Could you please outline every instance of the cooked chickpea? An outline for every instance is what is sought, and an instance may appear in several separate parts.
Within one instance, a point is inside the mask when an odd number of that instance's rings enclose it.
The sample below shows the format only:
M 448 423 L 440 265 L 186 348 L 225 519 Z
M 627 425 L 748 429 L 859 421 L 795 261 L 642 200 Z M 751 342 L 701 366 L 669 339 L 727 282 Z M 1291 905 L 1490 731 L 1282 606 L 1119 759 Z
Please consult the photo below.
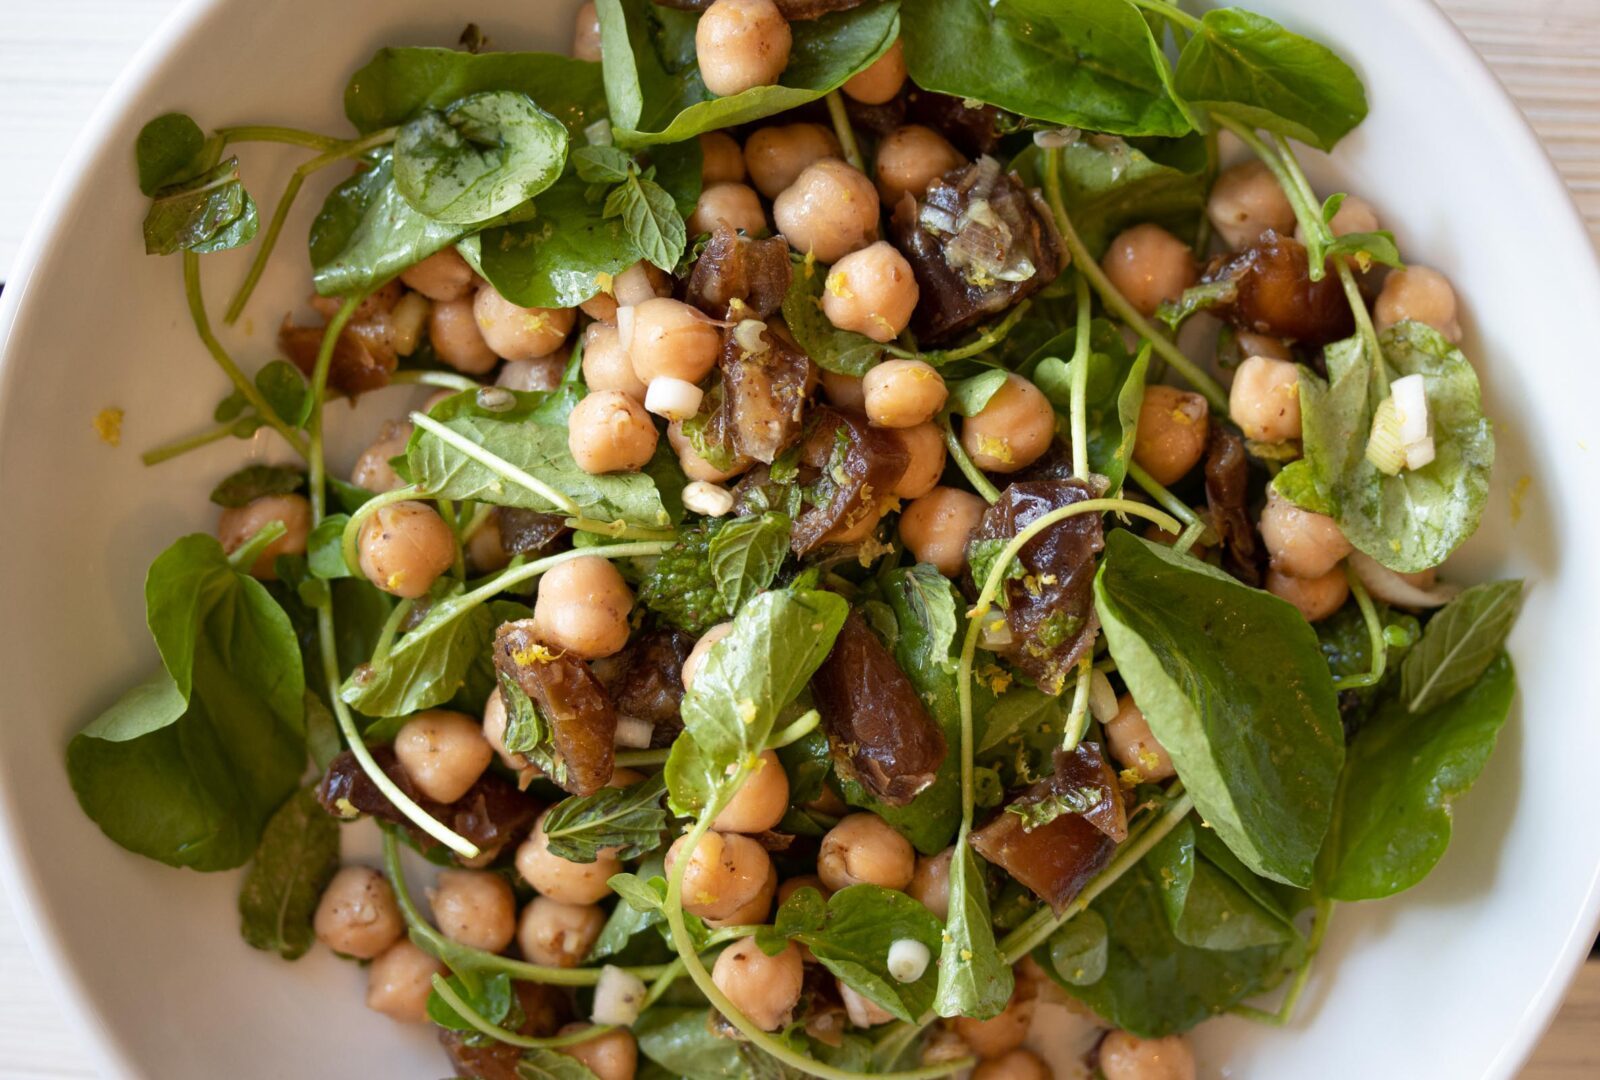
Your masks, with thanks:
M 859 333 L 877 342 L 890 342 L 908 325 L 919 296 L 919 289 L 909 263 L 897 249 L 885 241 L 877 241 L 838 260 L 827 274 L 821 307 L 831 323 L 838 328 Z M 870 412 L 871 372 L 867 374 Z M 892 361 L 889 363 L 922 363 L 918 361 Z
M 728 998 L 735 1008 L 757 1026 L 768 1031 L 778 1030 L 789 1022 L 801 995 L 803 979 L 803 962 L 798 948 L 791 942 L 775 957 L 766 956 L 753 937 L 746 937 L 732 944 L 719 955 L 714 965 L 712 975 L 716 987 Z
M 428 896 L 435 922 L 441 932 L 451 940 L 496 954 L 506 948 L 514 938 L 516 930 L 515 902 L 510 884 L 501 875 L 485 870 L 442 870 Z
M 932 181 L 965 164 L 965 157 L 942 135 L 927 126 L 913 124 L 900 127 L 893 131 L 880 142 L 874 164 L 875 181 L 884 206 L 895 207 L 906 193 L 921 199 Z
M 474 300 L 474 318 L 484 341 L 495 354 L 507 360 L 524 360 L 540 358 L 555 352 L 565 341 L 576 320 L 575 309 L 522 307 L 508 301 L 491 286 L 486 285 L 478 291 Z
M 445 965 L 407 940 L 400 939 L 374 958 L 368 968 L 367 1006 L 397 1021 L 407 1023 L 424 1023 L 427 1019 L 426 1004 L 432 990 L 432 975 L 446 973 Z
M 839 158 L 842 154 L 840 143 L 832 130 L 818 123 L 795 123 L 760 128 L 747 138 L 743 152 L 743 161 L 753 186 L 767 199 L 774 199 L 792 184 L 807 167 L 826 158 Z
M 1054 1074 L 1046 1063 L 1037 1054 L 1022 1048 L 1017 1048 L 992 1060 L 982 1062 L 973 1071 L 971 1080 L 1053 1080 Z
M 758 766 L 745 780 L 713 822 L 713 828 L 719 831 L 752 834 L 776 828 L 787 810 L 790 790 L 788 779 L 775 751 L 767 750 L 758 755 Z
M 915 873 L 915 853 L 910 843 L 877 815 L 866 811 L 847 815 L 822 838 L 817 863 L 817 873 L 831 890 L 837 891 L 851 885 L 865 882 L 903 891 L 911 882 Z
M 726 182 L 743 182 L 746 174 L 743 151 L 737 142 L 724 131 L 702 133 L 698 137 L 702 158 L 702 185 Z
M 487 343 L 478 327 L 474 314 L 475 302 L 470 296 L 456 300 L 434 303 L 429 311 L 428 326 L 429 338 L 439 358 L 457 370 L 470 375 L 487 374 L 500 359 Z
M 735 182 L 721 182 L 704 187 L 697 200 L 695 210 L 687 220 L 687 231 L 690 236 L 713 232 L 719 224 L 724 224 L 749 236 L 759 236 L 767 231 L 766 215 L 756 191 L 746 184 Z
M 1048 399 L 1035 385 L 1021 376 L 1011 373 L 978 414 L 965 419 L 961 427 L 961 442 L 969 457 L 979 469 L 986 472 L 1013 473 L 1031 464 L 1047 451 L 1054 437 L 1055 413 Z
M 832 890 L 828 889 L 817 875 L 802 875 L 784 880 L 777 890 L 776 899 L 779 906 L 786 902 L 793 894 L 804 888 L 815 888 L 825 900 L 832 895 Z
M 775 84 L 788 64 L 792 40 L 790 28 L 773 0 L 714 0 L 701 17 L 695 31 L 696 55 L 702 80 L 709 91 L 718 96 L 730 96 L 758 86 Z
M 700 840 L 684 872 L 682 891 L 685 910 L 704 918 L 725 919 L 757 897 L 766 884 L 771 865 L 770 857 L 758 843 L 746 836 L 708 831 Z M 688 837 L 683 835 L 673 842 L 666 857 L 665 866 L 669 881 Z
M 598 62 L 602 59 L 600 26 L 595 3 L 591 0 L 587 0 L 578 9 L 576 14 L 571 54 L 576 59 L 594 62 Z
M 1203 396 L 1163 385 L 1151 385 L 1146 388 L 1137 424 L 1133 459 L 1161 485 L 1170 486 L 1189 472 L 1198 463 L 1205 452 L 1209 430 L 1209 405 Z
M 1291 203 L 1266 165 L 1258 160 L 1252 160 L 1224 170 L 1219 174 L 1209 197 L 1207 212 L 1214 227 L 1230 248 L 1239 249 L 1251 245 L 1268 229 L 1287 235 L 1295 228 L 1296 218 Z
M 317 938 L 337 953 L 361 959 L 373 959 L 399 940 L 404 930 L 404 923 L 392 888 L 386 878 L 376 870 L 362 866 L 345 866 L 337 872 L 323 892 L 314 915 L 313 927 Z
M 551 355 L 529 360 L 505 361 L 495 379 L 495 386 L 522 392 L 545 392 L 555 390 L 560 384 L 570 357 L 570 349 L 564 347 Z
M 498 524 L 494 517 L 485 518 L 468 536 L 465 545 L 466 562 L 470 568 L 479 573 L 489 573 L 503 568 L 510 562 L 511 554 L 506 551 Z
M 938 483 L 946 464 L 947 454 L 942 431 L 938 425 L 930 421 L 911 427 L 898 429 L 896 433 L 909 454 L 908 464 L 891 493 L 899 499 L 917 499 L 930 493 Z
M 629 632 L 628 619 L 634 598 L 621 574 L 610 561 L 596 556 L 583 556 L 553 566 L 540 580 L 534 610 L 534 622 L 540 637 L 553 648 L 562 649 L 584 659 L 593 659 L 616 654 L 626 644 Z
M 931 563 L 945 576 L 953 578 L 959 575 L 966 562 L 966 546 L 988 506 L 979 495 L 956 488 L 940 486 L 910 503 L 902 512 L 899 523 L 900 539 L 918 562 Z
M 980 1058 L 986 1060 L 1000 1058 L 1019 1047 L 1026 1037 L 1033 1017 L 1035 1001 L 1014 993 L 1004 1010 L 993 1018 L 982 1021 L 959 1016 L 953 1020 L 951 1026 Z
M 452 245 L 423 259 L 400 274 L 400 280 L 407 287 L 432 301 L 443 302 L 460 300 L 471 292 L 476 282 L 476 274 Z
M 1249 331 L 1238 331 L 1235 339 L 1240 356 L 1247 358 L 1258 356 L 1278 360 L 1291 360 L 1293 353 L 1283 339 Z
M 584 1065 L 600 1080 L 633 1080 L 637 1069 L 638 1050 L 634 1036 L 627 1029 L 615 1028 L 588 1040 L 560 1047 L 559 1052 L 576 1059 Z M 569 1034 L 591 1026 L 582 1024 L 569 1024 L 560 1029 L 560 1034 Z
M 863 173 L 838 158 L 828 158 L 807 166 L 790 186 L 777 196 L 773 208 L 774 222 L 794 251 L 812 255 L 823 263 L 832 264 L 878 240 L 879 200 L 875 187 Z
M 573 905 L 594 904 L 610 894 L 609 878 L 622 871 L 622 863 L 608 850 L 602 850 L 594 863 L 581 863 L 568 861 L 550 851 L 543 826 L 547 811 L 537 818 L 532 832 L 519 846 L 514 857 L 515 868 L 520 876 L 541 895 L 562 903 Z
M 863 380 L 865 407 L 869 420 L 878 427 L 909 428 L 924 424 L 931 420 L 944 405 L 949 393 L 943 379 L 931 365 L 919 360 L 896 359 L 883 362 L 869 370 Z
M 398 762 L 423 795 L 437 803 L 452 804 L 468 791 L 489 766 L 495 750 L 485 737 L 481 723 L 467 714 L 439 709 L 423 711 L 410 718 L 395 736 L 394 749 Z
M 1247 438 L 1262 442 L 1274 443 L 1299 438 L 1302 432 L 1298 368 L 1292 362 L 1251 355 L 1240 364 L 1235 372 L 1229 395 L 1229 415 Z
M 1414 265 L 1402 270 L 1393 270 L 1388 275 L 1373 310 L 1376 327 L 1380 332 L 1402 321 L 1414 320 L 1431 326 L 1452 343 L 1458 343 L 1462 335 L 1455 293 L 1447 278 L 1436 270 Z
M 425 595 L 440 575 L 452 565 L 455 555 L 455 535 L 431 505 L 418 501 L 408 500 L 381 507 L 369 516 L 360 529 L 358 542 L 360 570 L 377 589 L 411 600 Z
M 1146 223 L 1129 228 L 1115 237 L 1101 260 L 1102 268 L 1110 281 L 1138 311 L 1147 316 L 1153 315 L 1164 300 L 1176 301 L 1197 279 L 1197 268 L 1193 253 L 1188 245 L 1160 226 Z
M 536 964 L 565 968 L 577 967 L 598 938 L 606 919 L 604 912 L 594 904 L 573 905 L 538 895 L 523 908 L 516 930 L 516 938 L 524 958 Z
M 579 467 L 592 475 L 637 471 L 649 462 L 655 451 L 659 436 L 651 417 L 640 402 L 620 391 L 605 390 L 591 393 L 574 406 L 568 420 L 568 448 Z
M 1128 693 L 1118 698 L 1118 712 L 1104 727 L 1108 750 L 1112 757 L 1125 769 L 1134 771 L 1142 782 L 1159 782 L 1173 777 L 1176 772 L 1167 751 L 1154 736 L 1142 712 Z
M 851 1024 L 858 1028 L 870 1028 L 893 1020 L 894 1016 L 875 1002 L 861 994 L 841 980 L 837 980 L 837 985 L 847 1016 Z
M 844 94 L 861 103 L 871 105 L 885 104 L 895 97 L 906 80 L 907 72 L 902 41 L 898 38 L 886 52 L 865 69 L 847 80 L 841 88 Z
M 949 874 L 954 848 L 947 848 L 933 856 L 919 856 L 916 861 L 915 873 L 905 892 L 921 903 L 942 922 L 947 918 L 949 901 Z
M 250 568 L 252 576 L 264 580 L 276 580 L 275 559 L 281 555 L 299 555 L 305 553 L 310 530 L 310 506 L 305 497 L 296 494 L 260 496 L 241 507 L 224 509 L 219 516 L 217 529 L 218 539 L 225 553 L 232 554 L 258 533 L 261 528 L 274 521 L 282 522 L 286 531 L 277 539 L 266 545 Z
M 1299 578 L 1290 576 L 1275 569 L 1269 569 L 1265 583 L 1267 591 L 1289 602 L 1310 622 L 1317 622 L 1331 615 L 1340 609 L 1349 595 L 1348 580 L 1341 565 L 1336 567 L 1316 578 Z
M 777 887 L 778 879 L 776 868 L 770 866 L 766 880 L 761 887 L 749 901 L 723 918 L 708 917 L 704 920 L 708 926 L 719 929 L 726 927 L 762 924 L 768 921 Z
M 350 480 L 352 484 L 375 494 L 388 492 L 402 486 L 404 482 L 398 476 L 390 463 L 391 459 L 404 454 L 411 434 L 411 425 L 404 421 L 386 421 L 380 431 L 378 438 L 361 454 L 351 472 Z
M 1099 1066 L 1106 1080 L 1195 1080 L 1196 1066 L 1192 1050 L 1183 1035 L 1173 1035 L 1158 1039 L 1141 1039 L 1125 1031 L 1116 1030 L 1107 1034 L 1099 1048 Z
M 820 379 L 824 393 L 830 403 L 840 408 L 858 412 L 865 412 L 864 378 L 824 370 L 820 374 Z
M 1259 529 L 1273 568 L 1287 575 L 1303 578 L 1318 578 L 1329 572 L 1352 551 L 1352 547 L 1332 518 L 1300 508 L 1270 489 L 1259 522 Z
M 631 335 L 624 335 L 622 343 L 629 353 L 637 378 L 647 386 L 657 377 L 670 377 L 693 383 L 699 383 L 714 367 L 722 346 L 721 333 L 717 326 L 691 305 L 669 298 L 651 298 L 633 308 Z
M 604 322 L 593 322 L 584 331 L 584 347 L 582 359 L 582 370 L 585 382 L 591 392 L 602 391 L 618 391 L 642 403 L 646 393 L 646 386 L 635 374 L 631 359 L 622 345 L 616 325 Z
M 718 484 L 737 476 L 750 467 L 750 462 L 735 463 L 734 467 L 727 470 L 718 469 L 698 453 L 687 436 L 682 433 L 682 421 L 672 421 L 667 428 L 668 442 L 677 454 L 680 466 L 689 480 Z

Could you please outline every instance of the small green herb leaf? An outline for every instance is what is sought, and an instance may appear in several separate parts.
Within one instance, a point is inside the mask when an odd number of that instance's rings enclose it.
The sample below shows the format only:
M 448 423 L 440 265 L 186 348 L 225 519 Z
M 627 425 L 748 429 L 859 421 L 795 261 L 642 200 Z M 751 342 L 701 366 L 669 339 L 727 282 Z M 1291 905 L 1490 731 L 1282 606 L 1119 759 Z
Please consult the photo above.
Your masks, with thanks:
M 473 1012 L 493 1024 L 501 1024 L 511 1011 L 513 997 L 510 978 L 503 971 L 479 975 L 469 985 L 458 975 L 451 975 L 446 980 L 451 989 L 464 999 Z M 448 1031 L 475 1032 L 476 1028 L 435 992 L 431 992 L 427 1000 L 426 1009 L 429 1020 Z
M 710 536 L 707 555 L 712 575 L 728 613 L 738 612 L 749 599 L 769 588 L 789 552 L 790 521 L 784 514 L 769 512 L 758 517 L 739 518 L 726 522 Z
M 191 180 L 161 188 L 154 195 L 143 225 L 146 253 L 165 256 L 180 251 L 210 253 L 240 246 L 254 238 L 259 223 L 256 205 L 240 181 L 237 158 L 229 158 Z
M 1105 920 L 1092 908 L 1082 912 L 1066 923 L 1049 939 L 1048 946 L 1050 964 L 1043 966 L 1061 981 L 1071 986 L 1082 986 L 1098 982 L 1104 975 L 1108 961 L 1108 934 Z
M 931 957 L 939 952 L 942 932 L 938 920 L 919 902 L 901 892 L 867 884 L 847 887 L 824 901 L 816 889 L 800 889 L 780 908 L 774 923 L 777 934 L 805 945 L 816 959 L 846 985 L 905 1022 L 913 1021 L 930 1007 L 938 976 L 932 963 L 917 979 L 904 984 L 890 974 L 887 962 L 890 945 L 899 940 L 915 940 L 928 948 Z
M 666 824 L 666 814 L 661 805 L 666 780 L 658 774 L 634 785 L 620 788 L 607 788 L 591 796 L 567 798 L 550 809 L 543 825 L 552 854 L 572 862 L 593 863 L 606 848 L 617 858 L 632 859 L 657 848 Z
M 980 864 L 968 841 L 965 827 L 958 836 L 949 871 L 949 908 L 938 966 L 937 988 L 933 1008 L 942 1017 L 992 1018 L 1004 1010 L 1012 995 L 1015 981 L 1010 967 L 1002 960 L 994 938 L 994 930 Z
M 1520 608 L 1523 583 L 1517 579 L 1471 586 L 1431 618 L 1419 642 L 1406 656 L 1402 669 L 1401 698 L 1412 713 L 1427 712 L 1473 685 L 1494 660 L 1511 629 Z
M 673 198 L 658 183 L 642 177 L 635 171 L 607 197 L 604 207 L 605 217 L 620 217 L 631 244 L 641 257 L 670 274 L 682 256 L 687 242 L 686 224 Z
M 207 169 L 206 155 L 207 141 L 202 130 L 193 119 L 182 113 L 167 113 L 146 123 L 136 139 L 135 151 L 140 191 L 147 196 L 155 196 L 160 189 L 192 180 Z
M 260 497 L 289 494 L 299 491 L 305 484 L 305 474 L 298 469 L 264 465 L 253 465 L 242 468 L 220 482 L 211 492 L 210 499 L 214 504 L 226 508 L 240 508 Z
M 340 840 L 338 822 L 320 807 L 313 788 L 302 788 L 283 803 L 268 822 L 244 880 L 239 899 L 242 937 L 254 948 L 276 952 L 286 960 L 295 960 L 309 949 L 314 940 L 312 920 L 322 892 L 339 867 Z
M 394 177 L 400 193 L 415 210 L 437 221 L 461 225 L 480 224 L 507 212 L 549 187 L 561 175 L 567 152 L 567 130 L 525 94 L 513 91 L 487 91 L 467 96 L 441 111 L 426 111 L 401 127 L 394 146 Z
M 518 1080 L 598 1080 L 595 1073 L 587 1066 L 573 1057 L 553 1049 L 538 1048 L 525 1051 L 515 1067 Z
M 883 346 L 864 335 L 836 328 L 822 310 L 821 303 L 828 267 L 808 260 L 796 261 L 791 282 L 782 302 L 783 318 L 801 348 L 824 370 L 859 377 L 876 364 L 883 353 Z

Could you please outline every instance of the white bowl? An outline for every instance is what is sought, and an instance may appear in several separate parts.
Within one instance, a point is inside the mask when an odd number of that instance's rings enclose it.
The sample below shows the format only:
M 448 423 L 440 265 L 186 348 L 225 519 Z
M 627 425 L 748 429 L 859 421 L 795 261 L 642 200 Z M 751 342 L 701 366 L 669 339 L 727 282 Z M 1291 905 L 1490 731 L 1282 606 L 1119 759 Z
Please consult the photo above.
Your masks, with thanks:
M 428 1034 L 398 1027 L 362 1007 L 363 975 L 320 949 L 294 965 L 247 948 L 236 934 L 236 875 L 176 872 L 116 848 L 79 812 L 61 765 L 68 737 L 157 661 L 142 628 L 141 581 L 151 557 L 179 533 L 213 527 L 206 490 L 245 455 L 230 441 L 151 470 L 138 463 L 140 449 L 203 427 L 226 385 L 197 342 L 184 311 L 178 262 L 143 255 L 130 145 L 141 123 L 166 109 L 189 110 L 204 126 L 271 121 L 342 132 L 341 91 L 348 74 L 383 44 L 453 44 L 468 14 L 503 48 L 566 48 L 574 0 L 478 0 L 469 9 L 416 0 L 331 5 L 325 0 L 192 0 L 159 31 L 97 113 L 40 217 L 0 307 L 5 359 L 0 374 L 0 688 L 0 790 L 9 880 L 38 952 L 87 1028 L 107 1074 L 161 1077 L 441 1076 L 447 1067 Z M 1250 5 L 1337 47 L 1365 76 L 1373 113 L 1331 161 L 1309 154 L 1314 180 L 1370 198 L 1412 259 L 1445 270 L 1464 297 L 1468 352 L 1477 361 L 1500 442 L 1494 492 L 1482 531 L 1456 561 L 1463 578 L 1523 574 L 1534 582 L 1514 643 L 1523 702 L 1477 788 L 1460 804 L 1454 846 L 1427 883 L 1394 902 L 1340 906 L 1297 1022 L 1281 1031 L 1227 1019 L 1207 1026 L 1199 1040 L 1207 1074 L 1261 1077 L 1509 1077 L 1529 1053 L 1596 930 L 1600 836 L 1584 797 L 1600 755 L 1598 565 L 1588 550 L 1600 531 L 1593 472 L 1600 464 L 1599 273 L 1579 217 L 1532 134 L 1469 47 L 1426 0 L 1256 0 Z M 317 178 L 232 344 L 251 367 L 268 356 L 277 319 L 308 291 L 302 237 L 329 178 Z M 297 155 L 247 147 L 247 182 L 269 208 Z M 344 453 L 403 403 L 386 391 L 356 424 L 334 409 Z M 204 261 L 213 313 L 243 270 L 237 253 Z M 119 449 L 96 440 L 94 414 L 113 404 L 127 410 Z

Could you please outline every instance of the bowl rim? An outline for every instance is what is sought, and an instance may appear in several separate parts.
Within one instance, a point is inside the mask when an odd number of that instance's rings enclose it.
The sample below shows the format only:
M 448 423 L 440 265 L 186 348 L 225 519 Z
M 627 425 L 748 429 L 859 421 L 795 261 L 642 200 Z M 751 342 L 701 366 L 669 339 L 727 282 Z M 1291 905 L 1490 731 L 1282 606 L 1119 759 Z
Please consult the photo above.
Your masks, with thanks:
M 138 118 L 132 115 L 134 102 L 184 43 L 200 31 L 209 17 L 236 0 L 180 0 L 140 46 L 109 87 L 64 156 L 29 227 L 0 298 L 0 403 L 7 398 L 11 381 L 10 340 L 18 313 L 27 302 L 34 271 L 65 223 L 67 212 L 93 181 L 86 166 Z M 1505 158 L 1518 162 L 1526 184 L 1544 189 L 1547 213 L 1571 226 L 1556 243 L 1576 248 L 1565 253 L 1564 264 L 1588 275 L 1592 294 L 1600 295 L 1600 246 L 1592 240 L 1572 193 L 1560 175 L 1548 151 L 1497 76 L 1435 0 L 1389 0 L 1390 16 L 1410 22 L 1440 64 L 1453 72 L 1466 99 L 1457 105 L 1473 108 L 1486 130 L 1511 151 Z M 67 962 L 63 931 L 42 901 L 34 862 L 29 856 L 14 795 L 0 769 L 0 866 L 12 872 L 0 875 L 29 950 L 60 1005 L 87 1039 L 89 1054 L 104 1076 L 147 1075 L 115 1028 L 105 1020 L 87 992 L 88 973 Z M 1526 1062 L 1551 1023 L 1600 928 L 1600 864 L 1592 868 L 1586 894 L 1561 947 L 1547 963 L 1541 985 L 1523 1011 L 1514 1034 L 1485 1065 L 1482 1077 L 1509 1079 Z M 1221 5 L 1201 0 L 1203 8 Z

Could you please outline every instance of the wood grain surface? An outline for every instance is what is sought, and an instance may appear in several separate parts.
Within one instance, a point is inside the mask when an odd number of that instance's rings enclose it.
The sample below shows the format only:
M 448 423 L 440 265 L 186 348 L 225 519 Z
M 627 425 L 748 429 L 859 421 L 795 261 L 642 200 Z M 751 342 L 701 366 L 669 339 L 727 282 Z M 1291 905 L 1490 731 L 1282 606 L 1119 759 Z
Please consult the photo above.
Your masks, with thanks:
M 174 4 L 174 0 L 0 0 L 0 142 L 5 148 L 5 167 L 0 169 L 0 280 L 10 267 L 40 201 L 74 137 L 116 74 Z M 1443 6 L 1521 105 L 1565 177 L 1596 240 L 1600 243 L 1600 0 L 1443 0 Z M 61 1016 L 53 993 L 29 953 L 4 891 L 0 891 L 0 1080 L 93 1077 L 81 1035 Z M 1592 1080 L 1600 1075 L 1600 964 L 1587 964 L 1522 1080 Z

